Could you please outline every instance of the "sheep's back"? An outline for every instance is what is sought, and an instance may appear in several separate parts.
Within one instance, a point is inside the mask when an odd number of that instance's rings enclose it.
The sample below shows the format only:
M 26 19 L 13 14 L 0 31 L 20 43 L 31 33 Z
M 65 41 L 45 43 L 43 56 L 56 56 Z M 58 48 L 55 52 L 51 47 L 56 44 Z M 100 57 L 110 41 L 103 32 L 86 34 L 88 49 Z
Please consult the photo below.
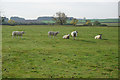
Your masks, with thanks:
M 17 36 L 21 36 L 22 34 L 22 32 L 20 31 L 14 31 L 13 30 L 12 35 Z
M 77 34 L 76 32 L 72 32 L 71 34 L 74 38 L 75 36 L 76 38 Z
M 50 31 L 49 30 L 48 35 L 57 35 L 57 32 L 54 32 Z

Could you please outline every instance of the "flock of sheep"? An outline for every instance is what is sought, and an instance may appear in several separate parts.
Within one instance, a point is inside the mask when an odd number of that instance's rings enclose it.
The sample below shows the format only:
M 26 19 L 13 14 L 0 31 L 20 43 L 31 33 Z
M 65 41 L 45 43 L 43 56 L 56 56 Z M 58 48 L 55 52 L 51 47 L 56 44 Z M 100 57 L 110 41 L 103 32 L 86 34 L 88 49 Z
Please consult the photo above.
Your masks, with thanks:
M 12 33 L 12 37 L 14 37 L 19 36 L 17 37 L 21 36 L 22 39 L 22 35 L 26 32 L 22 31 L 13 31 Z M 54 36 L 52 37 L 58 36 L 56 35 L 60 32 L 49 31 L 48 33 L 48 37 Z M 75 37 L 77 37 L 77 35 L 78 31 L 74 31 L 70 33 L 72 34 L 71 35 L 75 41 Z M 102 34 L 98 34 L 100 35 L 95 36 L 95 39 L 102 39 Z M 64 34 L 63 39 L 69 39 L 70 38 L 70 34 L 66 35 L 65 36 Z
M 57 32 L 49 31 L 48 34 L 48 36 L 51 36 L 49 37 L 53 36 L 53 37 L 57 35 L 59 32 Z M 71 35 L 74 39 L 74 41 L 76 36 L 77 38 L 77 34 L 78 32 L 77 31 L 73 31 L 72 33 L 71 31 Z M 65 36 L 64 34 L 63 39 L 69 39 L 70 38 L 70 34 L 66 35 Z

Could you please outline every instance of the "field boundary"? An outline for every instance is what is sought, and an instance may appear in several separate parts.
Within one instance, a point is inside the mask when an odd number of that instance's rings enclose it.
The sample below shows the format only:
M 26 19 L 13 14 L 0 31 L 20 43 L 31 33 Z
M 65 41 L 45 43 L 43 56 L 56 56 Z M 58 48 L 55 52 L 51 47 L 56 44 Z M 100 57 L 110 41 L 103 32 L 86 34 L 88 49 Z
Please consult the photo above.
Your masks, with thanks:
M 2 25 L 0 25 L 0 79 L 2 79 Z
M 119 78 L 7 78 L 5 79 L 1 79 L 4 80 L 119 80 Z

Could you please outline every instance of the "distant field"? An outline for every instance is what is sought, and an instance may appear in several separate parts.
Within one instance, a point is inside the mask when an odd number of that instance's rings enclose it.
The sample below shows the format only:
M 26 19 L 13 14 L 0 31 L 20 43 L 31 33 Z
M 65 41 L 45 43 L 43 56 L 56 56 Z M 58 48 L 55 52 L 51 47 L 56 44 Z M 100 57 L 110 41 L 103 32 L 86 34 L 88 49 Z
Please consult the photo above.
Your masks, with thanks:
M 102 24 L 106 24 L 107 26 L 114 27 L 118 27 L 118 19 L 89 19 L 87 20 L 91 20 L 92 23 L 96 21 L 98 21 Z M 83 24 L 81 25 L 85 24 L 86 20 L 79 20 L 77 24 L 78 25 L 80 25 Z M 55 22 L 51 20 L 49 21 L 44 20 L 43 22 L 42 20 L 42 23 L 51 24 L 51 23 L 55 23 Z M 67 23 L 70 24 L 71 22 L 71 20 L 67 20 Z
M 108 26 L 118 27 L 118 23 L 103 23 L 101 24 L 106 24 Z
M 48 26 L 42 25 L 34 26 L 36 25 L 30 26 L 32 25 L 26 26 L 22 26 L 18 25 L 20 26 L 2 26 L 2 64 L 2 73 L 3 78 L 73 78 L 71 77 L 78 78 L 118 78 L 118 28 L 116 27 L 84 27 L 64 26 Z M 21 30 L 25 31 L 25 33 L 23 37 L 23 39 L 12 39 L 11 35 L 12 31 L 16 31 L 17 30 Z M 75 30 L 79 31 L 78 32 L 77 40 L 73 40 L 71 36 L 69 40 L 62 39 L 62 36 L 66 34 L 70 34 L 70 33 Z M 48 31 L 57 31 L 61 32 L 57 35 L 57 38 L 48 38 L 48 34 L 47 36 Z M 99 34 L 103 34 L 103 39 L 101 40 L 95 40 L 94 37 L 95 35 Z

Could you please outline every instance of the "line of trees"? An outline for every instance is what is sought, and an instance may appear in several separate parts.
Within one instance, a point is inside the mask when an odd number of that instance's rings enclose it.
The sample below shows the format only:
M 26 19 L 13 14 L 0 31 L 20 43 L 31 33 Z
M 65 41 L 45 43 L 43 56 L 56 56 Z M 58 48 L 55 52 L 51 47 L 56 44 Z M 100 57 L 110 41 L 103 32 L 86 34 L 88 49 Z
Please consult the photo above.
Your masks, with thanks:
M 12 26 L 17 25 L 22 25 L 20 24 L 25 25 L 29 25 L 29 24 L 32 25 L 41 25 L 39 24 L 44 25 L 55 25 L 55 24 L 59 25 L 63 25 L 68 24 L 67 22 L 68 18 L 66 14 L 63 12 L 57 12 L 55 16 L 53 17 L 53 21 L 56 23 L 47 23 L 49 24 L 45 23 L 31 23 L 33 22 L 29 23 L 30 24 L 24 23 L 20 23 L 16 22 L 13 20 L 12 19 L 8 20 L 8 23 L 7 24 Z M 108 26 L 104 24 L 99 23 L 101 22 L 96 21 L 92 23 L 91 20 L 86 20 L 86 19 L 85 17 L 86 22 L 83 24 L 81 25 L 84 26 Z M 80 23 L 78 19 L 74 18 L 73 18 L 69 24 L 75 26 L 79 23 L 78 22 Z M 2 23 L 5 23 L 5 17 L 2 17 Z M 79 26 L 79 25 L 78 24 L 78 26 Z

